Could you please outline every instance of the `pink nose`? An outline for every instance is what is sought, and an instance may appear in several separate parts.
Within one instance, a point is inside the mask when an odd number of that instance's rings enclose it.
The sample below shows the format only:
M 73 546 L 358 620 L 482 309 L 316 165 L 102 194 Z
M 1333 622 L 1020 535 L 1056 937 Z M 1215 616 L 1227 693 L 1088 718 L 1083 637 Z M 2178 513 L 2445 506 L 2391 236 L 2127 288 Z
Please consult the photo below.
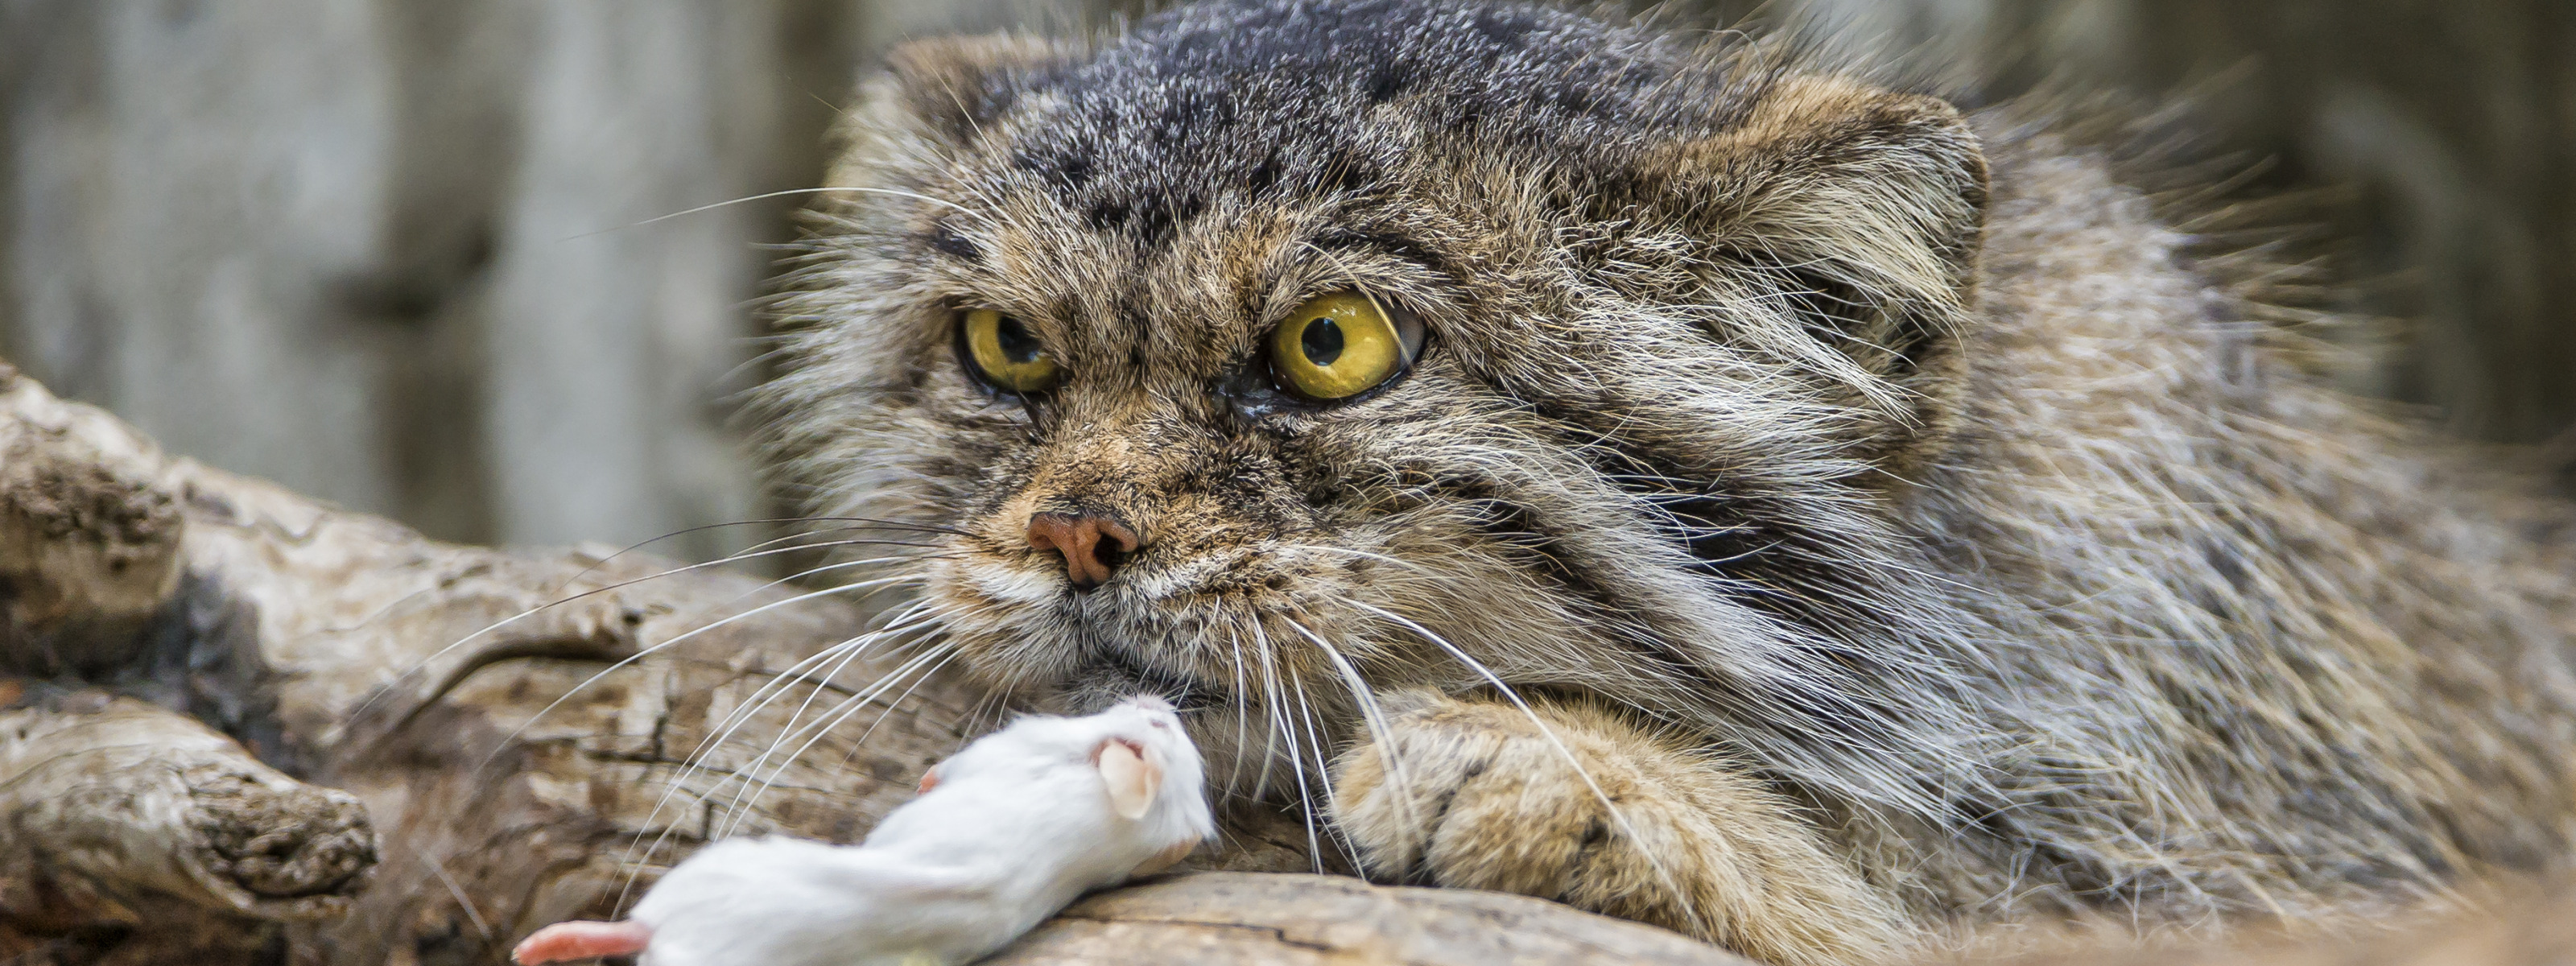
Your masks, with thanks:
M 1123 556 L 1141 547 L 1141 541 L 1129 527 L 1109 517 L 1087 514 L 1039 513 L 1031 516 L 1025 529 L 1031 547 L 1056 551 L 1065 560 L 1068 577 L 1077 589 L 1087 590 L 1106 582 Z

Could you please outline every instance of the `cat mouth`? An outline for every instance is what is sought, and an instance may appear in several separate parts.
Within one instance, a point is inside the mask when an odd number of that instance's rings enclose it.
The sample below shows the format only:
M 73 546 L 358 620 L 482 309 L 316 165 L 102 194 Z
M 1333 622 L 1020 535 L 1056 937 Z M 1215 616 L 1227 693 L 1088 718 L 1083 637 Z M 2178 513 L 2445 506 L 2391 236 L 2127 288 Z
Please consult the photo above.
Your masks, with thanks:
M 1086 676 L 1112 690 L 1156 695 L 1170 702 L 1178 712 L 1186 713 L 1214 706 L 1219 698 L 1212 689 L 1171 673 L 1144 666 L 1123 653 L 1108 651 L 1094 655 Z

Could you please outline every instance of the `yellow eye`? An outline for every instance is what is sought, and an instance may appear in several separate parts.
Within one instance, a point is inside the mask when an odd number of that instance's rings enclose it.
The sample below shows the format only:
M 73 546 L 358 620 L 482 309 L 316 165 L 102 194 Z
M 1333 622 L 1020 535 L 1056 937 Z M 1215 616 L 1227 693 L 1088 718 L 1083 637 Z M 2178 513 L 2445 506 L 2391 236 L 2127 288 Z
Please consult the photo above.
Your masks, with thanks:
M 960 338 L 968 364 L 987 382 L 1000 389 L 1015 393 L 1036 393 L 1052 388 L 1060 378 L 1060 367 L 1018 319 L 989 308 L 963 311 L 960 322 Z
M 1404 370 L 1421 344 L 1421 328 L 1409 315 L 1390 320 L 1387 309 L 1360 292 L 1346 291 L 1319 296 L 1298 307 L 1272 334 L 1269 347 L 1273 376 L 1280 386 L 1301 397 L 1320 402 L 1347 398 L 1371 390 Z

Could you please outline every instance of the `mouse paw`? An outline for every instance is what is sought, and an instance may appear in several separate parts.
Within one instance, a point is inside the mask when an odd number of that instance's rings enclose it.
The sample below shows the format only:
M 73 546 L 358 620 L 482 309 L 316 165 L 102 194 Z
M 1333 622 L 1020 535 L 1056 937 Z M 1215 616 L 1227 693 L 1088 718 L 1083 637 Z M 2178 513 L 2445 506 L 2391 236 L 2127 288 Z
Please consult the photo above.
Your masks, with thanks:
M 1376 875 L 1420 883 L 1526 894 L 1690 933 L 1767 961 L 1794 966 L 1873 959 L 1899 945 L 1905 919 L 1890 900 L 1829 852 L 1817 830 L 1755 781 L 1705 756 L 1674 748 L 1615 715 L 1585 706 L 1471 701 L 1417 693 L 1393 697 L 1379 740 L 1348 751 L 1334 766 L 1334 818 Z

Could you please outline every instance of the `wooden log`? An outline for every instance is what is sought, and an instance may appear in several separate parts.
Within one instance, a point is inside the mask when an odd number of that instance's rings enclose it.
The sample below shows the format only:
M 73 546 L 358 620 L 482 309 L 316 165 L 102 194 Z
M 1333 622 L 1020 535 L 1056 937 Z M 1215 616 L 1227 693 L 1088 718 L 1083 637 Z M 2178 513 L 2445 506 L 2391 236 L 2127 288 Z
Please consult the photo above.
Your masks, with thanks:
M 179 512 L 160 478 L 164 464 L 150 442 L 104 412 L 59 401 L 0 361 L 0 469 L 0 665 L 30 673 L 109 672 L 128 665 L 135 657 L 128 644 L 174 591 L 179 575 Z
M 980 691 L 897 635 L 868 639 L 868 611 L 842 596 L 600 547 L 518 552 L 440 544 L 383 519 L 341 511 L 268 485 L 167 456 L 123 424 L 0 368 L 0 511 L 20 514 L 0 536 L 0 586 L 8 587 L 0 681 L 52 695 L 48 722 L 77 706 L 157 737 L 93 742 L 66 724 L 49 733 L 98 764 L 58 766 L 70 781 L 115 785 L 117 754 L 212 756 L 308 807 L 267 809 L 249 840 L 270 863 L 224 865 L 186 838 L 169 848 L 254 897 L 248 905 L 191 874 L 124 877 L 133 899 L 29 902 L 46 933 L 0 950 L 0 963 L 132 962 L 366 964 L 498 963 L 514 940 L 555 919 L 610 916 L 657 872 L 714 836 L 776 832 L 850 842 L 910 794 L 920 772 L 995 720 Z M 1370 887 L 1348 877 L 1230 874 L 1180 877 L 1090 900 L 998 960 L 1031 966 L 1122 959 L 1172 963 L 1614 961 L 1741 963 L 1676 935 L 1520 897 Z M 1280 815 L 1235 815 L 1229 849 L 1196 864 L 1232 868 L 1309 868 L 1304 829 Z M 355 801 L 383 842 L 371 873 L 337 880 L 328 896 L 267 897 L 249 882 L 291 889 L 357 860 Z M 246 782 L 179 767 L 152 788 L 165 801 L 212 802 Z M 47 849 L 18 847 L 28 882 L 78 881 L 83 866 Z M 99 811 L 90 820 L 129 838 L 171 825 Z
M 1600 963 L 1636 966 L 1752 966 L 1748 961 L 1663 929 L 1583 913 L 1543 900 L 1477 891 L 1375 886 L 1343 876 L 1212 872 L 1181 876 L 1096 895 L 1077 904 L 987 962 L 985 966 L 1037 966 L 1113 962 L 1138 966 L 1219 966 L 1355 964 L 1425 966 Z
M 347 912 L 376 862 L 376 838 L 360 803 L 348 793 L 301 783 L 255 760 L 236 743 L 189 718 L 153 705 L 89 690 L 64 692 L 10 682 L 0 713 L 0 954 L 16 962 L 174 962 L 230 959 L 275 943 L 280 922 L 335 920 Z
M 552 920 L 610 917 L 660 870 L 716 836 L 775 832 L 849 842 L 907 796 L 921 771 L 994 721 L 973 685 L 896 635 L 871 637 L 860 601 L 603 547 L 520 552 L 442 544 L 395 525 L 173 457 L 101 411 L 59 400 L 0 364 L 0 965 L 500 963 L 514 940 Z M 1741 965 L 1746 961 L 1671 933 L 1517 896 L 1368 885 L 1350 877 L 1200 871 L 1090 897 L 991 960 L 994 964 L 1434 964 L 1599 962 Z M 2114 949 L 2099 939 L 2055 942 L 2060 951 L 2003 955 L 2010 938 L 1948 961 L 2043 966 L 2507 965 L 2564 962 L 2576 949 L 2562 902 L 2436 925 L 2395 941 L 2310 935 L 2238 948 Z M 1230 815 L 1228 849 L 1197 859 L 1199 869 L 1310 868 L 1304 828 L 1281 814 Z

